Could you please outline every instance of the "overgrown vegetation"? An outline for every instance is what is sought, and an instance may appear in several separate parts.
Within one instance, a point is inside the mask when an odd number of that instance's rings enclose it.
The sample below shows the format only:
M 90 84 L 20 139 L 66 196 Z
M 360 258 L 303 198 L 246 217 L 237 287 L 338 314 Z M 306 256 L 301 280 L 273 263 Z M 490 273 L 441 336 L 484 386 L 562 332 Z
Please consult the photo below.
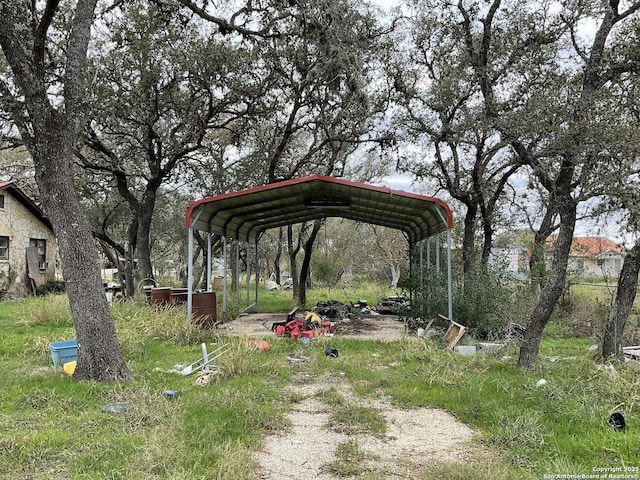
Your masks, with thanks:
M 497 270 L 484 271 L 478 268 L 464 275 L 454 270 L 452 281 L 453 319 L 473 330 L 474 335 L 485 338 L 488 333 L 497 331 L 511 323 L 526 325 L 528 315 L 532 308 L 534 299 L 528 286 L 523 282 L 519 282 Z M 433 275 L 425 275 L 423 279 L 417 279 L 410 282 L 417 292 L 410 311 L 406 313 L 406 320 L 412 328 L 424 327 L 435 314 L 447 315 L 448 310 L 447 295 L 447 279 L 445 273 Z
M 478 431 L 476 447 L 494 452 L 469 464 L 442 463 L 425 466 L 416 479 L 539 479 L 545 474 L 591 474 L 593 467 L 639 466 L 640 367 L 634 362 L 616 366 L 614 371 L 601 368 L 590 349 L 593 337 L 564 336 L 567 320 L 559 315 L 553 321 L 550 334 L 543 340 L 540 365 L 529 372 L 514 366 L 517 346 L 509 346 L 495 356 L 466 357 L 447 352 L 428 340 L 408 338 L 391 342 L 365 341 L 336 336 L 329 340 L 342 354 L 329 360 L 323 353 L 329 339 L 313 341 L 306 348 L 289 340 L 270 341 L 270 350 L 260 353 L 243 338 L 219 336 L 216 330 L 204 332 L 187 325 L 182 307 L 159 310 L 131 302 L 111 306 L 124 355 L 134 374 L 134 380 L 119 385 L 73 381 L 50 363 L 49 342 L 73 338 L 74 332 L 65 295 L 58 295 L 0 304 L 0 379 L 3 385 L 0 395 L 0 477 L 10 480 L 68 478 L 152 479 L 255 478 L 255 464 L 251 456 L 264 434 L 286 429 L 285 414 L 296 401 L 283 387 L 301 375 L 341 375 L 360 399 L 384 397 L 398 408 L 440 407 Z M 360 432 L 385 437 L 386 428 L 382 413 L 347 399 L 334 388 L 318 392 L 317 397 L 331 408 L 333 422 L 340 431 L 355 438 L 339 446 L 337 457 L 324 470 L 340 477 L 380 478 L 381 472 L 372 471 L 366 453 L 355 437 Z M 219 371 L 206 386 L 196 386 L 194 376 L 183 376 L 171 371 L 176 364 L 187 365 L 200 357 L 202 341 L 214 348 L 228 342 L 228 352 L 217 361 Z M 624 414 L 628 428 L 615 432 L 606 421 L 614 410 Z M 302 348 L 309 361 L 297 366 L 286 361 L 286 355 Z M 130 407 L 122 413 L 105 412 L 104 407 L 117 401 Z M 166 389 L 180 393 L 173 398 L 164 394 Z M 324 298 L 328 292 L 314 292 L 314 298 Z M 547 385 L 536 386 L 542 377 Z
M 49 281 L 36 288 L 36 295 L 47 295 L 53 293 L 60 293 L 65 291 L 65 285 L 64 281 Z

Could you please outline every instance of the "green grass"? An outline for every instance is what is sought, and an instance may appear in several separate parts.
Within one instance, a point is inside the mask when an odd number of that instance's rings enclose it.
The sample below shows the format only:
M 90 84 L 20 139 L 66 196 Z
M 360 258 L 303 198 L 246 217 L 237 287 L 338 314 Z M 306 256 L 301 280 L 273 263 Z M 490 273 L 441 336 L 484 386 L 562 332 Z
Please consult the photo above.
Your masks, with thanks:
M 339 373 L 361 399 L 384 397 L 398 408 L 439 407 L 447 410 L 480 433 L 477 446 L 496 453 L 473 464 L 432 464 L 415 478 L 434 479 L 538 479 L 548 473 L 567 474 L 591 473 L 593 467 L 640 466 L 640 368 L 634 363 L 616 366 L 616 374 L 600 369 L 589 349 L 592 339 L 551 336 L 543 338 L 539 365 L 530 372 L 516 367 L 517 347 L 493 357 L 465 357 L 444 351 L 428 341 L 409 339 L 387 342 L 355 340 L 338 336 L 313 341 L 303 352 L 311 359 L 303 364 L 289 364 L 285 356 L 302 347 L 290 341 L 272 341 L 270 350 L 259 353 L 243 338 L 223 338 L 214 331 L 193 330 L 185 321 L 183 309 L 177 308 L 156 312 L 144 305 L 118 304 L 112 307 L 123 354 L 135 375 L 133 380 L 119 385 L 76 381 L 64 375 L 61 368 L 50 365 L 49 342 L 74 338 L 74 332 L 64 295 L 0 304 L 0 431 L 0 479 L 201 479 L 256 479 L 252 455 L 263 435 L 287 428 L 286 412 L 298 400 L 283 388 L 301 374 L 316 376 Z M 315 396 L 331 409 L 330 420 L 335 429 L 352 436 L 364 433 L 384 437 L 386 428 L 381 412 L 345 398 L 339 391 L 329 387 Z M 195 385 L 194 376 L 183 376 L 170 371 L 175 364 L 189 364 L 201 356 L 200 342 L 207 342 L 211 349 L 228 342 L 228 352 L 219 359 L 220 372 L 205 386 Z M 369 471 L 366 455 L 355 439 L 340 446 L 336 460 L 326 467 L 336 476 L 358 475 L 362 478 L 376 478 L 377 473 Z M 612 411 L 623 411 L 629 428 L 616 433 L 606 422 Z M 103 407 L 112 402 L 125 402 L 130 408 L 124 413 L 104 412 Z M 326 345 L 339 349 L 339 358 L 328 358 L 323 354 Z M 173 400 L 162 394 L 167 389 L 181 392 Z M 535 386 L 542 377 L 548 382 L 542 387 Z
M 375 306 L 380 299 L 396 293 L 392 290 L 373 284 L 359 284 L 355 281 L 353 285 L 348 285 L 340 283 L 333 287 L 312 288 L 307 291 L 307 300 L 305 305 L 300 307 L 299 311 L 312 309 L 319 301 L 335 300 L 347 304 L 354 303 L 362 299 L 367 301 L 370 306 Z M 258 304 L 261 311 L 270 312 L 289 312 L 295 305 L 291 290 L 283 290 L 267 291 L 261 287 L 258 291 Z M 244 308 L 246 304 L 246 286 L 242 286 L 240 294 L 240 307 Z M 251 284 L 250 289 L 250 302 L 254 302 L 255 290 L 255 284 Z M 230 303 L 236 303 L 234 298 Z
M 362 450 L 357 441 L 348 441 L 337 446 L 336 459 L 325 467 L 325 471 L 332 474 L 337 477 L 352 477 L 356 476 L 361 478 L 371 472 L 364 463 L 367 459 L 371 458 L 371 455 Z
M 383 438 L 386 432 L 386 421 L 381 413 L 373 408 L 354 405 L 342 405 L 334 407 L 330 416 L 330 426 L 337 432 L 353 435 L 365 433 L 369 433 Z

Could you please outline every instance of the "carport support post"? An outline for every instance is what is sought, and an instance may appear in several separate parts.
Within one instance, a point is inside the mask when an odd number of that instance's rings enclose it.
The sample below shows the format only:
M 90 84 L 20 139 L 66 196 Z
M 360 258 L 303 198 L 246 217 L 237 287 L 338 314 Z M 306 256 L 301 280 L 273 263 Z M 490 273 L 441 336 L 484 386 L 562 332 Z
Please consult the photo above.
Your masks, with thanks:
M 420 301 L 423 306 L 426 304 L 428 310 L 429 306 L 428 296 L 426 290 L 427 286 L 425 285 L 424 276 L 425 265 L 424 264 L 424 254 L 425 246 L 428 245 L 428 239 L 424 240 L 421 240 L 419 244 L 420 245 L 420 249 L 419 253 L 420 257 L 420 269 L 419 273 L 420 277 Z
M 409 244 L 409 278 L 412 279 L 414 278 L 414 273 L 415 265 L 414 267 L 416 244 L 411 242 Z M 409 292 L 410 301 L 413 300 L 413 294 L 416 288 L 411 281 Z
M 227 238 L 223 235 L 222 239 L 223 241 L 223 274 L 224 278 L 223 285 L 223 309 L 222 307 L 223 315 L 223 322 L 227 320 L 227 283 L 226 279 L 227 265 Z
M 256 279 L 255 288 L 255 306 L 256 312 L 259 311 L 258 304 L 258 297 L 259 275 L 259 267 L 258 246 L 259 238 L 256 236 L 254 245 L 255 249 L 255 275 Z
M 250 296 L 251 292 L 250 279 L 251 263 L 249 262 L 251 245 L 248 239 L 246 243 L 247 255 L 247 260 L 246 283 L 246 302 L 245 308 L 248 308 L 250 305 Z
M 239 253 L 240 248 L 239 245 L 240 241 L 237 239 L 234 241 L 235 245 L 235 270 L 234 274 L 235 282 L 236 307 L 239 309 L 240 301 L 239 302 L 240 288 L 240 281 L 239 258 L 240 254 Z
M 436 251 L 436 274 L 440 274 L 441 270 L 440 265 L 440 233 L 436 234 L 436 243 L 435 247 Z
M 187 321 L 191 322 L 192 316 L 192 301 L 193 285 L 192 287 L 193 279 L 193 247 L 194 229 L 192 225 L 200 218 L 201 211 L 196 213 L 195 217 L 191 219 L 189 223 L 188 234 L 188 281 L 187 304 Z
M 448 280 L 448 316 L 450 320 L 453 320 L 452 301 L 452 276 L 451 253 L 451 249 L 452 235 L 451 230 L 449 227 L 447 230 L 447 266 L 448 274 L 447 272 Z
M 193 227 L 189 227 L 188 232 L 188 283 L 187 306 L 187 319 L 190 323 L 192 316 L 192 293 L 193 271 L 193 236 L 194 232 Z
M 424 242 L 420 240 L 419 245 L 419 262 L 420 284 L 420 288 L 421 296 L 423 296 L 424 290 L 424 283 L 423 279 L 424 263 L 423 253 L 424 247 Z
M 212 257 L 211 259 L 212 251 L 212 236 L 211 232 L 208 232 L 207 241 L 207 291 L 212 291 Z
M 451 254 L 452 233 L 452 229 L 449 227 L 448 223 L 440 211 L 438 209 L 438 213 L 441 219 L 447 228 L 447 278 L 448 300 L 448 316 L 449 320 L 453 320 L 452 295 L 452 277 Z M 438 258 L 439 250 L 439 233 L 437 237 L 437 250 L 436 254 Z M 439 257 L 438 259 L 438 267 L 439 265 Z
M 432 287 L 433 283 L 430 278 L 427 284 L 425 299 L 427 304 L 427 314 L 429 318 L 431 315 L 431 309 Z M 427 274 L 430 274 L 431 270 L 431 237 L 426 238 Z

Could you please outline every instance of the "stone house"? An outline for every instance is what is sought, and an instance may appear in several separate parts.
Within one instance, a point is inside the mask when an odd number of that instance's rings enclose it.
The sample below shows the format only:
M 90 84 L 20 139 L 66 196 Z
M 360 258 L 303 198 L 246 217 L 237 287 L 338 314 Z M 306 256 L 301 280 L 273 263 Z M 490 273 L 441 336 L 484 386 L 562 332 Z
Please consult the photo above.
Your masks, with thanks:
M 0 294 L 3 298 L 22 297 L 34 291 L 36 287 L 56 278 L 56 268 L 58 248 L 51 224 L 39 207 L 11 181 L 0 181 Z

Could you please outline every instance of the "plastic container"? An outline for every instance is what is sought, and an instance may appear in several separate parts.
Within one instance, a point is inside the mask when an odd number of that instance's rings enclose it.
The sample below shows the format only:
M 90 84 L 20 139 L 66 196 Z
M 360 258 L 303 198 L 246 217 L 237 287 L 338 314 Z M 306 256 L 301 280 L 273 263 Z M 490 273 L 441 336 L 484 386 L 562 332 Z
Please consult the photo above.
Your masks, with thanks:
M 472 356 L 476 354 L 476 346 L 456 346 L 455 349 L 458 353 L 464 356 Z
M 50 350 L 53 363 L 57 366 L 62 366 L 66 363 L 77 360 L 78 351 L 77 342 L 76 340 L 63 341 L 50 343 Z
M 76 364 L 77 366 L 77 361 L 73 361 L 64 363 L 63 365 L 63 369 L 66 374 L 70 376 L 75 372 Z

